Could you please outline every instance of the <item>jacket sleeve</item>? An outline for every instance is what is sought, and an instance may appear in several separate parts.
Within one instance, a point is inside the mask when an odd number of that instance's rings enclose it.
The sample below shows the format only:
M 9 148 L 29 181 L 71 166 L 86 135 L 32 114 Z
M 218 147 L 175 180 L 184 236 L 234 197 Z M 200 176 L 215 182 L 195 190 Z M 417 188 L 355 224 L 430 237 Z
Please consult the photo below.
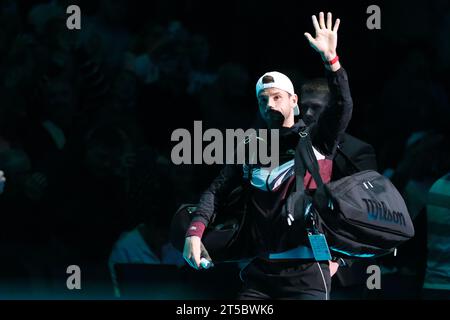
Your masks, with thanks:
M 211 220 L 212 216 L 218 210 L 232 190 L 240 185 L 243 181 L 243 174 L 240 169 L 243 167 L 236 165 L 225 165 L 217 177 L 213 181 L 206 191 L 203 192 L 201 196 L 194 216 L 191 222 L 200 222 L 207 226 Z
M 311 130 L 312 143 L 320 152 L 326 155 L 332 155 L 335 153 L 340 137 L 345 131 L 351 119 L 353 107 L 353 103 L 349 86 L 347 73 L 342 66 L 340 69 L 334 72 L 326 70 L 326 75 L 330 92 L 330 96 L 329 107 L 324 110 Z

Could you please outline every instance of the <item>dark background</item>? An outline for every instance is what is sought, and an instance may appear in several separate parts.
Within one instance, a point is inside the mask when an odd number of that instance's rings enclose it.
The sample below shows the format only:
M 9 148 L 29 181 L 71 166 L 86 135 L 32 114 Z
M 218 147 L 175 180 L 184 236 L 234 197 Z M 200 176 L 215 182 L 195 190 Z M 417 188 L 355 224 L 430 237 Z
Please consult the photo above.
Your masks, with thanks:
M 3 286 L 3 296 L 8 298 L 12 291 L 19 296 L 54 294 L 65 282 L 65 266 L 72 264 L 86 266 L 88 279 L 109 282 L 106 262 L 112 246 L 122 232 L 144 222 L 159 230 L 166 230 L 171 216 L 180 204 L 197 201 L 201 192 L 217 173 L 220 166 L 192 165 L 175 166 L 170 162 L 171 132 L 177 128 L 193 129 L 193 120 L 203 120 L 203 127 L 225 128 L 250 127 L 257 112 L 254 85 L 261 74 L 276 69 L 290 76 L 298 92 L 304 80 L 324 76 L 321 58 L 309 46 L 302 33 L 313 32 L 311 15 L 329 11 L 341 20 L 338 43 L 339 60 L 348 72 L 354 103 L 353 117 L 347 132 L 375 146 L 380 172 L 391 174 L 401 191 L 410 180 L 418 183 L 423 196 L 432 183 L 449 171 L 448 146 L 450 43 L 450 4 L 446 1 L 308 1 L 178 1 L 172 0 L 140 1 L 33 1 L 0 1 L 0 167 L 7 179 L 6 190 L 0 198 L 0 211 L 3 217 L 2 248 L 7 262 L 3 264 L 2 283 L 17 281 L 19 285 Z M 413 266 L 413 277 L 419 283 L 425 256 L 407 255 L 403 258 L 385 263 L 391 267 Z M 79 4 L 82 13 L 81 30 L 67 31 L 65 8 L 70 4 Z M 368 30 L 366 7 L 375 3 L 381 7 L 381 30 Z M 148 68 L 135 67 L 136 57 L 150 57 Z M 419 217 L 425 203 L 420 203 L 412 210 Z M 420 243 L 411 245 L 411 253 L 420 245 L 424 248 L 425 235 Z M 424 218 L 418 224 L 425 229 Z M 394 175 L 401 170 L 401 179 Z

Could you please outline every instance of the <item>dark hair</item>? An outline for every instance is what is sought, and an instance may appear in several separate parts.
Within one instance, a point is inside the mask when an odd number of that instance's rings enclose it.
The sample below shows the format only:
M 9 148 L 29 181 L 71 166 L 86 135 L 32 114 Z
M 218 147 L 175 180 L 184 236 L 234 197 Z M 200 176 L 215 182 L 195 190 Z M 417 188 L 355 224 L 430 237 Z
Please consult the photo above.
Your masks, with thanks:
M 324 78 L 316 78 L 305 82 L 301 87 L 300 95 L 311 93 L 318 94 L 328 94 L 330 93 L 327 80 Z
M 267 75 L 263 77 L 262 82 L 264 84 L 269 83 L 271 83 L 275 82 L 273 77 L 268 75 Z
M 320 115 L 324 110 L 324 107 L 328 104 L 330 96 L 330 91 L 328 85 L 328 81 L 324 78 L 317 78 L 307 81 L 301 86 L 300 101 L 299 105 L 300 109 L 300 116 L 307 124 L 317 120 Z M 319 108 L 314 108 L 309 111 L 309 106 L 305 105 L 305 99 L 304 101 L 306 95 L 312 95 L 315 97 L 320 96 L 321 101 L 324 95 L 325 100 L 323 106 Z

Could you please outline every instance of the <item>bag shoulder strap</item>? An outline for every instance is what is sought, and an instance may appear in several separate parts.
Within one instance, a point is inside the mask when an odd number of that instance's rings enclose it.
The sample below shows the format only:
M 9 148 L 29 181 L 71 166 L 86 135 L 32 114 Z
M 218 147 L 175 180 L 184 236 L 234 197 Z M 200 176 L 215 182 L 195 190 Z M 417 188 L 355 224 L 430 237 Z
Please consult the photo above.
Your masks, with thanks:
M 305 166 L 301 158 L 301 154 L 300 150 L 301 146 L 300 143 L 300 139 L 296 147 L 294 164 L 295 168 L 295 173 L 296 189 L 294 189 L 298 192 L 303 192 L 304 190 L 304 175 L 305 177 L 306 170 Z
M 319 165 L 313 150 L 313 148 L 310 136 L 310 129 L 307 127 L 306 129 L 299 132 L 299 142 L 297 146 L 296 155 L 296 167 L 298 163 L 303 163 L 304 167 L 309 171 L 312 176 L 318 187 L 322 186 L 324 184 L 319 172 Z

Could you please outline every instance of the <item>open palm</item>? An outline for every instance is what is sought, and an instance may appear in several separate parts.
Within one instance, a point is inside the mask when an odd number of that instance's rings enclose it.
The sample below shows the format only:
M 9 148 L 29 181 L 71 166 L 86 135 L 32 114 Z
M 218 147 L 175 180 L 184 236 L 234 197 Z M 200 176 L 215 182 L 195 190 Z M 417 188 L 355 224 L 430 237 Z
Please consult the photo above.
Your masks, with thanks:
M 316 34 L 314 39 L 309 33 L 305 33 L 305 35 L 308 40 L 310 45 L 325 58 L 332 59 L 336 53 L 337 41 L 337 32 L 339 28 L 340 22 L 337 18 L 333 28 L 332 16 L 331 12 L 327 14 L 327 20 L 325 24 L 324 12 L 319 13 L 319 22 L 314 14 L 312 17 L 312 21 L 315 29 Z

